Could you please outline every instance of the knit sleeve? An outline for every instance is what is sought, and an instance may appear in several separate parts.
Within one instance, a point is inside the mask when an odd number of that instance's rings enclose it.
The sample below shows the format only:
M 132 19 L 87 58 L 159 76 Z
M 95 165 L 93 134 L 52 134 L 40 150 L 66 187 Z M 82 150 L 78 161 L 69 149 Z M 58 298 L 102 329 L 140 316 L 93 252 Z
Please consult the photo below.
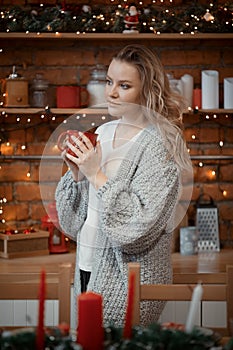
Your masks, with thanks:
M 89 189 L 88 181 L 85 179 L 76 183 L 73 179 L 70 170 L 60 180 L 56 189 L 55 196 L 57 212 L 58 212 L 59 223 L 61 227 L 68 236 L 73 239 L 76 240 L 77 233 L 84 222 L 86 218 L 87 209 L 88 203 L 88 187 Z
M 179 186 L 179 182 L 178 171 L 173 161 L 166 159 L 166 155 L 163 149 L 160 150 L 151 148 L 143 155 L 135 168 L 135 173 L 130 179 L 127 176 L 110 180 L 102 187 L 98 190 L 98 195 L 102 200 L 102 215 L 101 215 L 104 231 L 114 246 L 119 247 L 127 253 L 138 253 L 150 248 L 164 231 L 169 221 L 172 217 L 173 211 L 178 198 Z

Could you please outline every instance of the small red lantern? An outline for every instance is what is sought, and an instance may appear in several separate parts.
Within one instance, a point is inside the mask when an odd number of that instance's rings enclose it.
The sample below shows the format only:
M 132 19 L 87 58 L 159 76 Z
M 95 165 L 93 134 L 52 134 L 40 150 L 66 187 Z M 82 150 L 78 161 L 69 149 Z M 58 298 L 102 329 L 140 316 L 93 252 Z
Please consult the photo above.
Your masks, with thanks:
M 69 240 L 62 231 L 59 225 L 58 217 L 55 202 L 53 202 L 48 205 L 47 211 L 48 215 L 45 216 L 41 219 L 42 223 L 42 227 L 47 229 L 48 230 L 50 234 L 49 239 L 49 249 L 50 253 L 65 253 L 69 251 Z

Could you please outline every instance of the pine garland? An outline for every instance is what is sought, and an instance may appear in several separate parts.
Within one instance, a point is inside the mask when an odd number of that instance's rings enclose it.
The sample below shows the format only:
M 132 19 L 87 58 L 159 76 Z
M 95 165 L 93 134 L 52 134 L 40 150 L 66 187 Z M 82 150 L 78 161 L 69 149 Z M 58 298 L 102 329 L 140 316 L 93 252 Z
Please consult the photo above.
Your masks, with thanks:
M 128 10 L 128 5 L 95 5 L 93 4 L 91 8 L 89 5 L 62 5 L 51 6 L 47 5 L 41 6 L 30 5 L 26 6 L 10 6 L 1 9 L 0 24 L 0 32 L 47 32 L 94 33 L 121 33 L 124 29 L 124 18 Z M 200 4 L 196 1 L 188 5 L 180 6 L 151 5 L 144 7 L 142 5 L 138 6 L 139 22 L 138 29 L 140 33 L 181 33 L 233 33 L 233 3 L 230 1 L 224 5 L 220 5 L 215 2 L 208 6 Z
M 214 334 L 209 335 L 204 333 L 198 328 L 194 329 L 192 333 L 188 334 L 181 330 L 167 329 L 163 328 L 160 324 L 153 324 L 146 328 L 139 326 L 133 328 L 132 339 L 122 339 L 122 329 L 111 325 L 105 328 L 105 340 L 103 350 L 185 350 L 201 350 L 210 349 L 215 346 L 219 346 L 219 337 Z M 12 332 L 4 331 L 0 334 L 0 350 L 28 350 L 35 349 L 35 329 L 25 329 Z M 47 328 L 46 333 L 45 346 L 46 350 L 73 350 L 71 349 L 81 350 L 81 346 L 77 344 L 71 335 L 64 335 L 60 329 L 55 327 L 56 328 Z M 223 348 L 223 350 L 233 350 L 233 337 Z

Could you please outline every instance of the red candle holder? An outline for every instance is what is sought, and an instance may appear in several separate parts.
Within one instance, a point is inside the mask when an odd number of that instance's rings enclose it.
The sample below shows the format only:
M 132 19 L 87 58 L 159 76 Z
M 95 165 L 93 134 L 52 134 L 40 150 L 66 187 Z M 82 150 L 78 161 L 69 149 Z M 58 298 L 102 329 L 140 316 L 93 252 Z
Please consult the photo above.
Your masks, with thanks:
M 56 205 L 54 201 L 53 203 L 50 203 L 47 209 L 48 215 L 44 216 L 41 220 L 42 224 L 42 227 L 46 229 L 50 232 L 49 241 L 49 252 L 52 253 L 67 253 L 69 250 L 69 240 L 62 231 L 59 225 L 58 217 L 56 209 Z

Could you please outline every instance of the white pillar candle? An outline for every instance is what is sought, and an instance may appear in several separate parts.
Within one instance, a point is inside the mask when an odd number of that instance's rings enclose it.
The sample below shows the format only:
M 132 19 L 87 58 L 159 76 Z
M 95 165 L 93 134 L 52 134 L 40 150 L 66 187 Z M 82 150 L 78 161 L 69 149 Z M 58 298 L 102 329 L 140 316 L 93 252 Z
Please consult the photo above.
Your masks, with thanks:
M 219 107 L 219 75 L 218 71 L 212 70 L 205 70 L 203 71 L 202 72 L 202 108 L 205 109 L 218 109 Z
M 199 304 L 201 300 L 203 292 L 203 289 L 200 283 L 194 289 L 193 293 L 188 315 L 185 327 L 185 329 L 187 333 L 191 333 L 194 327 L 194 324 L 198 309 Z
M 224 79 L 224 108 L 227 109 L 233 109 L 233 77 L 229 77 Z
M 188 74 L 186 74 L 181 77 L 181 81 L 183 86 L 183 95 L 186 101 L 186 107 L 192 107 L 193 93 L 194 81 L 192 76 Z

